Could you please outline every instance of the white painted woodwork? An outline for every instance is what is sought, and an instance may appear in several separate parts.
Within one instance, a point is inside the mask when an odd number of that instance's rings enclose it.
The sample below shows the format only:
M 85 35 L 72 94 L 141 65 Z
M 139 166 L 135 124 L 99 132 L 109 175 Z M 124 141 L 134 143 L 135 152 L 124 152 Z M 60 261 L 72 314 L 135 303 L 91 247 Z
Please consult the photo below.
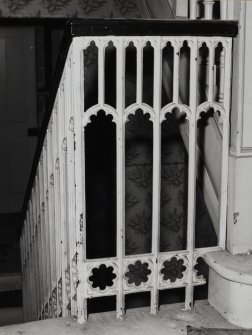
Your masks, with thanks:
M 161 38 L 156 38 L 153 45 L 154 49 L 154 76 L 153 105 L 155 116 L 153 123 L 153 197 L 152 204 L 153 202 L 152 213 L 152 251 L 154 258 L 154 263 L 153 267 L 154 271 L 153 282 L 153 288 L 151 294 L 151 313 L 156 314 L 158 310 L 159 303 L 158 299 L 159 295 L 158 288 L 159 277 L 158 264 L 158 258 L 160 247 L 160 201 L 161 179 L 161 126 L 159 117 L 159 113 L 161 109 L 161 99 L 162 77 L 162 57 Z M 178 70 L 177 65 L 176 70 L 176 76 Z
M 125 54 L 126 52 L 124 47 L 123 40 L 117 41 L 117 57 L 116 61 L 117 81 L 117 105 L 116 105 L 118 116 L 118 122 L 116 135 L 117 145 L 117 256 L 119 259 L 119 278 L 117 300 L 117 318 L 123 318 L 125 311 L 125 298 L 123 292 L 123 258 L 125 254 L 125 214 L 124 210 L 125 206 L 125 141 L 125 130 L 123 121 L 123 117 L 125 106 Z M 142 74 L 139 68 L 142 68 L 142 61 L 141 56 L 137 48 L 137 99 L 139 99 L 140 92 L 142 92 L 141 82 Z
M 231 52 L 232 40 L 228 38 L 216 37 L 117 36 L 74 37 L 67 57 L 64 70 L 56 97 L 43 148 L 21 238 L 22 254 L 22 265 L 24 282 L 25 320 L 50 318 L 60 316 L 75 315 L 81 324 L 87 320 L 87 298 L 111 295 L 117 295 L 117 318 L 123 318 L 125 310 L 124 301 L 125 294 L 144 291 L 151 291 L 151 312 L 155 315 L 158 305 L 158 290 L 179 287 L 186 287 L 185 308 L 191 310 L 193 302 L 193 287 L 205 284 L 205 279 L 197 275 L 195 268 L 198 259 L 207 251 L 225 249 L 227 194 L 230 83 L 231 69 Z M 111 114 L 116 125 L 117 165 L 117 252 L 115 257 L 100 259 L 86 259 L 85 156 L 84 133 L 92 115 L 96 115 L 101 108 L 107 114 Z M 150 120 L 153 124 L 153 176 L 152 249 L 151 253 L 125 257 L 125 124 L 130 114 L 134 114 L 139 108 L 150 115 Z M 188 126 L 188 151 L 189 155 L 188 178 L 187 249 L 182 251 L 159 252 L 161 159 L 160 129 L 167 113 L 172 113 L 175 107 L 179 114 L 185 114 Z M 211 248 L 194 249 L 195 223 L 196 171 L 198 163 L 197 159 L 196 124 L 202 112 L 207 112 L 212 107 L 222 120 L 222 143 L 221 180 L 219 205 L 220 209 L 219 224 L 219 246 Z M 98 48 L 98 104 L 84 112 L 84 51 L 93 41 Z M 110 41 L 116 49 L 117 89 L 116 109 L 104 103 L 105 90 L 104 73 L 104 51 Z M 132 41 L 137 49 L 136 103 L 125 108 L 125 49 Z M 161 109 L 161 89 L 164 73 L 162 73 L 162 51 L 169 41 L 174 49 L 173 84 L 173 94 L 172 101 Z M 154 49 L 154 74 L 153 107 L 143 103 L 143 49 L 148 41 Z M 197 102 L 198 51 L 204 41 L 209 48 L 208 99 L 199 106 Z M 190 94 L 189 105 L 182 104 L 179 97 L 180 50 L 185 40 L 190 50 Z M 223 104 L 214 101 L 214 57 L 215 47 L 220 41 L 224 47 Z M 103 290 L 93 287 L 89 279 L 93 269 L 98 267 L 102 264 L 112 267 L 116 276 L 111 287 L 107 287 Z M 129 284 L 125 275 L 129 265 L 138 261 L 146 263 L 151 271 L 147 282 L 143 282 L 138 286 Z M 164 279 L 161 273 L 165 261 L 170 261 L 172 257 L 183 261 L 186 269 L 182 277 L 173 282 Z
M 197 2 L 199 1 L 195 0 L 190 0 L 190 12 L 189 10 L 190 19 L 194 20 L 195 19 L 197 18 L 197 4 L 198 6 Z

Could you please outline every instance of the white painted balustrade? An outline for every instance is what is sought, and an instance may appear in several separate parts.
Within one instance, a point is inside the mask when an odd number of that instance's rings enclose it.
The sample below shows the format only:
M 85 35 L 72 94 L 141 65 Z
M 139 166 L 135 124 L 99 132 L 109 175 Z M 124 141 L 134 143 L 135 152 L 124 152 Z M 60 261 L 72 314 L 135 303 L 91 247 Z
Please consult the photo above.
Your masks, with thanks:
M 194 270 L 198 260 L 206 251 L 225 248 L 226 224 L 228 160 L 229 114 L 232 39 L 219 37 L 186 37 L 156 36 L 134 37 L 130 36 L 98 37 L 74 37 L 70 47 L 48 127 L 31 195 L 21 236 L 24 314 L 26 321 L 72 315 L 77 316 L 79 322 L 85 322 L 87 318 L 87 299 L 102 296 L 117 295 L 117 317 L 122 319 L 125 309 L 125 294 L 146 291 L 151 292 L 151 313 L 156 314 L 158 306 L 158 290 L 186 287 L 185 308 L 190 309 L 193 303 L 193 287 L 205 284 L 205 279 Z M 116 125 L 116 155 L 117 253 L 115 257 L 100 259 L 87 259 L 86 250 L 85 150 L 84 135 L 87 125 L 100 110 L 111 115 Z M 150 119 L 153 124 L 153 187 L 152 210 L 152 249 L 150 253 L 131 256 L 125 256 L 125 125 L 130 114 L 134 114 L 139 109 L 150 115 Z M 159 252 L 160 216 L 161 151 L 160 147 L 161 125 L 167 113 L 171 113 L 175 110 L 187 119 L 189 135 L 188 156 L 188 203 L 187 226 L 187 250 L 167 252 Z M 214 110 L 222 124 L 222 173 L 221 184 L 218 247 L 195 249 L 194 237 L 195 233 L 196 154 L 197 120 L 210 109 Z M 84 111 L 84 52 L 93 41 L 98 49 L 98 103 Z M 136 102 L 125 109 L 125 50 L 131 41 L 137 49 L 136 94 Z M 105 49 L 111 41 L 116 49 L 116 108 L 106 104 L 104 100 L 104 91 L 106 86 L 104 66 Z M 154 51 L 154 70 L 153 107 L 143 103 L 142 85 L 143 79 L 143 48 L 149 41 Z M 174 52 L 173 79 L 173 100 L 167 105 L 161 106 L 162 81 L 167 74 L 164 70 L 163 50 L 169 42 Z M 179 89 L 180 51 L 185 42 L 188 47 L 190 54 L 189 104 L 181 104 Z M 197 87 L 200 68 L 199 51 L 203 45 L 208 49 L 207 72 L 207 98 L 202 104 L 198 102 Z M 93 270 L 99 271 L 102 267 L 113 271 L 113 284 L 104 289 L 93 287 L 91 278 L 94 274 Z M 147 269 L 146 280 L 137 285 L 129 282 L 126 273 L 137 264 Z M 168 271 L 171 264 L 183 265 L 175 281 L 163 276 L 164 269 Z M 221 86 L 216 97 L 216 69 L 219 65 Z M 215 63 L 216 48 L 220 43 L 222 47 L 221 62 Z M 210 18 L 212 2 L 204 0 L 204 5 Z M 191 1 L 191 10 L 195 13 L 195 2 Z

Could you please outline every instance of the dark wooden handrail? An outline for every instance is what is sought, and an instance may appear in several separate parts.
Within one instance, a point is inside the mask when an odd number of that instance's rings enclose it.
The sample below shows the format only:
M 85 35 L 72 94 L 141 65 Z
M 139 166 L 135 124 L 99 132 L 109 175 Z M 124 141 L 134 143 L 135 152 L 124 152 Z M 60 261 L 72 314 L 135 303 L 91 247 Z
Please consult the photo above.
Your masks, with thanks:
M 74 19 L 66 22 L 59 56 L 48 106 L 46 114 L 40 134 L 36 151 L 24 200 L 22 211 L 23 222 L 26 214 L 31 192 L 34 182 L 46 132 L 50 118 L 54 103 L 69 47 L 73 38 L 77 36 L 105 36 L 109 35 L 134 36 L 213 36 L 236 37 L 238 33 L 238 21 L 202 20 L 171 20 L 167 21 L 163 20 L 137 19 Z M 20 23 L 24 24 L 24 20 L 12 19 L 12 24 Z M 38 24 L 38 22 L 33 20 L 27 20 L 25 24 L 34 23 Z

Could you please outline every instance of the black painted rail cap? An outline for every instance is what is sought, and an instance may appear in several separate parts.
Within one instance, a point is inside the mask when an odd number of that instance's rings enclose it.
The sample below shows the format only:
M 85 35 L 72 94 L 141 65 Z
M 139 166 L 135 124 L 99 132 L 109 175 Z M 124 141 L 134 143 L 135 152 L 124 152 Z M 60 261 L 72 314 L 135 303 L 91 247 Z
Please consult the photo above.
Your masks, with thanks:
M 208 20 L 164 20 L 142 19 L 90 19 L 86 20 L 82 19 L 74 19 L 69 22 L 71 29 L 71 36 L 105 36 L 109 35 L 122 36 L 213 36 L 234 37 L 238 35 L 238 21 Z

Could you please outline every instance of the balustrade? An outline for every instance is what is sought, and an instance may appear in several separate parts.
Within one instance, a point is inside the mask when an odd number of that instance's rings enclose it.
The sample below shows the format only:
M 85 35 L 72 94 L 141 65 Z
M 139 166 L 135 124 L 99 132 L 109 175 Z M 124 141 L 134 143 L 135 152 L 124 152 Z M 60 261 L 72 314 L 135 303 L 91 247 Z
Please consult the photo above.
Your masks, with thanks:
M 77 316 L 79 322 L 85 322 L 87 318 L 87 299 L 102 296 L 117 295 L 117 318 L 123 318 L 125 310 L 125 294 L 146 291 L 151 292 L 151 313 L 156 314 L 158 307 L 158 294 L 160 290 L 185 287 L 185 309 L 191 309 L 193 302 L 193 287 L 205 284 L 205 278 L 197 272 L 198 259 L 207 251 L 225 248 L 226 226 L 229 126 L 232 39 L 229 37 L 163 36 L 127 36 L 74 36 L 70 45 L 45 136 L 27 209 L 21 236 L 21 246 L 23 281 L 24 313 L 26 321 L 72 315 Z M 87 236 L 86 189 L 87 176 L 85 167 L 86 161 L 85 131 L 101 111 L 111 116 L 116 128 L 116 256 L 96 259 L 87 259 L 86 240 Z M 152 240 L 150 252 L 143 254 L 125 255 L 125 125 L 138 109 L 148 115 L 153 127 L 152 205 Z M 175 112 L 185 117 L 187 124 L 189 137 L 188 152 L 188 187 L 187 236 L 185 249 L 166 252 L 160 252 L 160 206 L 161 170 L 161 125 L 167 114 Z M 197 163 L 196 151 L 197 121 L 210 110 L 217 114 L 223 130 L 222 140 L 221 182 L 218 247 L 195 249 L 195 206 Z M 88 49 L 92 44 L 98 49 L 98 93 L 97 102 L 85 109 L 85 72 L 84 68 Z M 126 49 L 131 43 L 136 49 L 136 101 L 125 107 L 125 87 Z M 116 60 L 116 107 L 106 104 L 105 49 L 110 44 L 115 48 Z M 153 48 L 153 106 L 143 102 L 143 50 L 147 43 Z M 172 47 L 173 55 L 172 101 L 163 106 L 161 102 L 162 82 L 167 74 L 164 70 L 165 55 L 164 50 L 168 44 Z M 179 88 L 180 51 L 185 44 L 189 49 L 189 100 L 187 104 L 181 102 Z M 201 69 L 199 51 L 203 44 L 208 50 L 208 61 L 206 83 L 206 99 L 199 103 L 198 93 L 198 79 Z M 221 58 L 216 60 L 216 48 L 221 44 Z M 205 6 L 209 5 L 208 14 L 210 18 L 212 2 L 204 0 Z M 215 67 L 219 67 L 221 73 L 216 82 Z M 191 2 L 191 9 L 195 11 L 195 2 Z M 215 87 L 219 86 L 218 95 Z

